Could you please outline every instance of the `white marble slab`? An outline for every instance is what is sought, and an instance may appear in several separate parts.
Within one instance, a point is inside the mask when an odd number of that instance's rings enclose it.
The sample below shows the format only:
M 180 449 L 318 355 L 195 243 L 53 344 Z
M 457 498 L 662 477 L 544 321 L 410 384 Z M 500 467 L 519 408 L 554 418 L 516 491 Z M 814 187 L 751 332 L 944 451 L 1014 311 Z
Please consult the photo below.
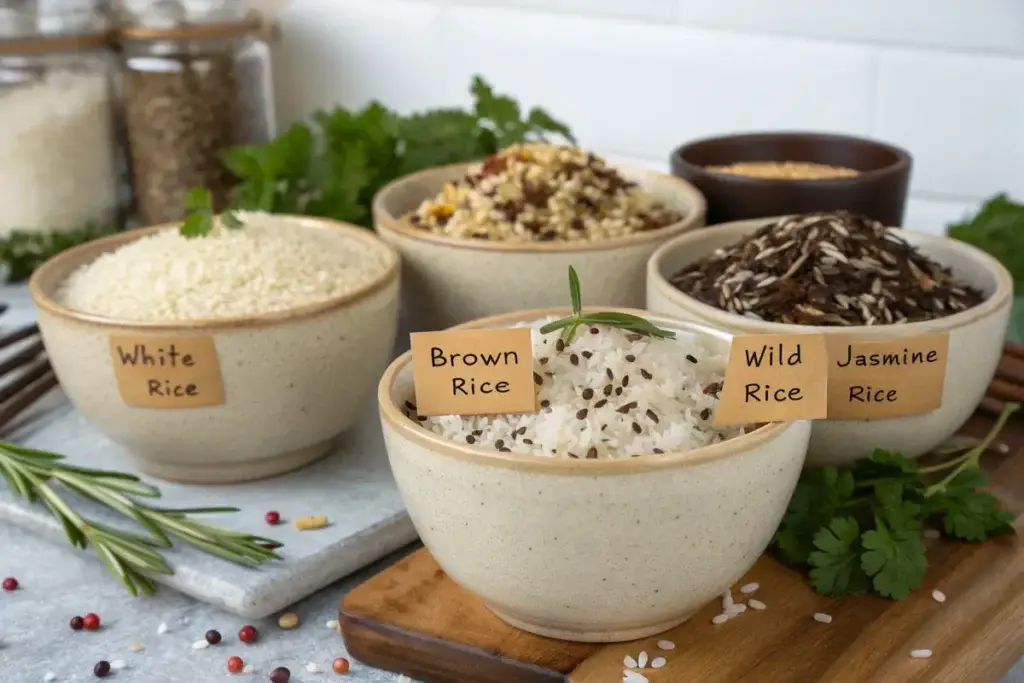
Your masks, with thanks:
M 230 486 L 186 486 L 151 480 L 163 493 L 161 505 L 169 507 L 233 506 L 242 509 L 238 513 L 208 516 L 211 521 L 283 542 L 282 560 L 254 570 L 213 558 L 183 545 L 166 553 L 176 573 L 157 580 L 186 594 L 244 617 L 260 618 L 276 612 L 416 539 L 416 535 L 393 481 L 387 461 L 375 405 L 368 403 L 363 419 L 344 436 L 336 453 L 299 471 L 269 480 Z M 135 471 L 123 449 L 106 438 L 73 409 L 60 391 L 54 391 L 19 421 L 9 438 L 16 443 L 65 455 L 74 465 L 123 471 Z M 0 522 L 9 521 L 65 546 L 69 562 L 99 562 L 91 552 L 79 551 L 69 546 L 59 525 L 42 506 L 30 505 L 19 498 L 0 479 Z M 0 319 L 0 327 L 7 331 L 31 320 L 35 315 L 23 288 L 0 288 L 0 300 L 12 306 Z M 86 516 L 110 523 L 121 520 L 100 505 L 67 495 Z M 327 515 L 331 524 L 322 530 L 299 532 L 288 521 L 309 514 Z M 286 523 L 271 527 L 263 521 L 266 510 L 278 510 Z

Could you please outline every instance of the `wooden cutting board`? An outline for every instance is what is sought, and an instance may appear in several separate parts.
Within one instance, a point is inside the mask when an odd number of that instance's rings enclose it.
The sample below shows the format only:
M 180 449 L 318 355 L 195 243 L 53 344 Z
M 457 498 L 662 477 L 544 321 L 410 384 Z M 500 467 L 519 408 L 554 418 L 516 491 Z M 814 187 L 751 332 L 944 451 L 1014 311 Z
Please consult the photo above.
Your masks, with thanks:
M 429 683 L 621 683 L 624 657 L 642 652 L 668 660 L 664 668 L 643 671 L 652 683 L 993 683 L 999 680 L 1024 653 L 1024 546 L 1019 538 L 1005 537 L 974 546 L 941 540 L 928 540 L 930 568 L 926 583 L 908 599 L 898 602 L 867 596 L 833 599 L 813 593 L 800 574 L 765 556 L 742 581 L 761 584 L 754 597 L 768 605 L 766 611 L 748 611 L 720 626 L 710 620 L 722 610 L 718 599 L 688 622 L 659 636 L 624 644 L 600 645 L 572 643 L 539 637 L 508 626 L 488 612 L 480 600 L 449 580 L 427 551 L 422 549 L 348 593 L 341 606 L 341 629 L 350 655 L 370 665 L 398 672 Z M 1010 446 L 1007 455 L 987 454 L 985 461 L 997 493 L 1017 515 L 1017 531 L 1024 533 L 1024 419 L 1017 418 L 1004 431 L 1000 440 Z M 981 437 L 991 424 L 991 418 L 978 413 L 963 432 Z M 931 659 L 912 659 L 909 653 L 917 648 L 933 650 Z M 812 617 L 818 611 L 833 616 L 832 624 L 817 623 Z M 674 642 L 676 649 L 663 653 L 656 644 L 663 639 Z M 948 599 L 941 605 L 931 597 L 937 587 Z

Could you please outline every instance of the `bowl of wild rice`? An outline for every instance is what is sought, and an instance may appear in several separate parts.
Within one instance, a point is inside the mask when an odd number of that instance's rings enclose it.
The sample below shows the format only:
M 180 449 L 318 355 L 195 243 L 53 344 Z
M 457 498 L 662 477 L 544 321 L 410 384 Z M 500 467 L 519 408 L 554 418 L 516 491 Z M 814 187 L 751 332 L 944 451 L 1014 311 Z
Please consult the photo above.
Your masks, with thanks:
M 374 222 L 381 237 L 398 249 L 403 259 L 405 311 L 414 330 L 441 329 L 484 316 L 563 303 L 563 277 L 569 264 L 574 265 L 594 304 L 642 308 L 645 283 L 644 264 L 656 247 L 673 236 L 704 225 L 705 204 L 702 195 L 687 182 L 656 171 L 612 165 L 592 154 L 578 149 L 537 143 L 513 146 L 479 163 L 439 167 L 406 176 L 381 189 L 373 201 Z
M 240 213 L 241 227 L 230 229 L 218 222 L 208 235 L 187 239 L 174 224 L 130 231 L 77 246 L 49 260 L 32 275 L 30 286 L 46 351 L 62 387 L 74 405 L 109 438 L 125 447 L 142 471 L 159 478 L 190 483 L 231 483 L 268 477 L 302 466 L 330 452 L 338 436 L 357 419 L 390 357 L 396 333 L 400 267 L 396 252 L 367 230 L 321 219 Z
M 700 322 L 738 334 L 807 333 L 810 327 L 828 339 L 888 340 L 949 333 L 949 348 L 941 407 L 931 412 L 884 419 L 828 419 L 814 422 L 808 464 L 846 464 L 879 448 L 900 452 L 913 459 L 930 451 L 959 430 L 979 404 L 997 368 L 1012 306 L 1012 278 L 1003 266 L 988 254 L 957 240 L 904 229 L 889 228 L 876 221 L 846 211 L 736 222 L 713 226 L 694 235 L 671 241 L 658 250 L 649 261 L 647 306 L 650 310 Z
M 902 225 L 908 191 L 912 162 L 910 154 L 896 146 L 873 140 L 843 135 L 801 132 L 763 132 L 722 136 L 692 141 L 677 148 L 669 155 L 672 173 L 694 184 L 708 200 L 708 224 L 800 213 L 847 210 L 864 214 L 889 225 Z
M 648 320 L 675 333 L 675 339 L 644 338 L 616 328 L 585 326 L 569 344 L 539 329 L 565 309 L 522 311 L 459 325 L 460 329 L 532 327 L 538 413 L 521 415 L 420 417 L 416 410 L 409 353 L 395 360 L 381 378 L 378 397 L 387 453 L 399 490 L 420 537 L 444 571 L 465 588 L 481 597 L 495 614 L 516 627 L 545 636 L 576 641 L 611 642 L 647 637 L 682 622 L 740 578 L 764 551 L 782 517 L 803 466 L 810 428 L 809 421 L 719 428 L 711 424 L 730 344 L 730 334 L 656 315 Z

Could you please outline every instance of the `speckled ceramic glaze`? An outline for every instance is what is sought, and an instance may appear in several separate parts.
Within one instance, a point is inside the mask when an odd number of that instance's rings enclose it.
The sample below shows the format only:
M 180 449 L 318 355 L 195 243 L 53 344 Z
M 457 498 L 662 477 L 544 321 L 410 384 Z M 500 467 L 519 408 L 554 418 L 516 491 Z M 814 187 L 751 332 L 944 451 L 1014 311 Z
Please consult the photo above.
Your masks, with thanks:
M 587 305 L 643 307 L 646 262 L 657 246 L 674 236 L 704 225 L 705 203 L 703 196 L 685 181 L 666 174 L 635 168 L 617 166 L 618 171 L 685 217 L 681 221 L 665 228 L 607 241 L 584 243 L 543 242 L 514 244 L 481 240 L 466 240 L 432 235 L 416 228 L 401 218 L 440 191 L 444 184 L 464 176 L 467 167 L 464 163 L 427 170 L 398 180 L 381 189 L 373 201 L 374 221 L 382 238 L 397 248 L 402 255 L 405 306 L 413 331 L 442 329 L 477 318 L 526 309 L 560 305 L 566 300 L 565 277 L 569 266 L 576 268 Z
M 125 323 L 70 310 L 54 302 L 55 290 L 74 269 L 121 245 L 167 226 L 137 230 L 91 242 L 58 255 L 35 272 L 29 284 L 46 350 L 61 386 L 77 409 L 113 440 L 127 447 L 142 471 L 163 479 L 193 483 L 232 483 L 272 476 L 301 466 L 329 452 L 338 436 L 354 422 L 389 359 L 396 331 L 400 271 L 398 255 L 368 230 L 329 221 L 287 216 L 311 228 L 343 231 L 385 256 L 388 264 L 380 275 L 344 297 L 298 309 L 249 318 L 175 323 Z M 184 409 L 139 408 L 126 405 L 119 394 L 108 343 L 112 334 L 159 335 L 163 337 L 213 336 L 225 392 L 224 405 Z
M 951 269 L 956 277 L 989 295 L 982 305 L 946 318 L 912 324 L 844 327 L 811 327 L 754 321 L 704 304 L 674 288 L 667 279 L 683 267 L 777 219 L 769 218 L 714 225 L 698 234 L 683 236 L 661 246 L 649 262 L 647 306 L 651 311 L 699 322 L 736 334 L 805 333 L 812 330 L 825 335 L 852 334 L 864 339 L 883 339 L 949 332 L 949 354 L 941 409 L 925 414 L 877 420 L 819 420 L 814 423 L 808 457 L 808 465 L 841 465 L 869 455 L 876 448 L 890 449 L 916 459 L 939 445 L 961 428 L 983 397 L 998 365 L 1011 311 L 1013 287 L 1011 276 L 999 262 L 981 251 L 959 241 L 903 229 L 900 235 L 931 259 Z
M 460 585 L 480 596 L 499 617 L 518 628 L 549 637 L 588 642 L 626 641 L 658 633 L 683 621 L 741 577 L 764 551 L 781 519 L 803 466 L 810 430 L 808 421 L 772 424 L 739 438 L 687 452 L 644 456 L 615 461 L 558 459 L 500 452 L 448 441 L 406 418 L 400 407 L 414 396 L 409 353 L 391 363 L 377 390 L 385 441 L 393 473 L 415 527 L 440 566 Z M 494 328 L 570 312 L 565 308 L 523 312 L 476 321 L 459 327 Z M 697 325 L 653 316 L 660 327 L 710 335 L 727 347 L 729 336 Z

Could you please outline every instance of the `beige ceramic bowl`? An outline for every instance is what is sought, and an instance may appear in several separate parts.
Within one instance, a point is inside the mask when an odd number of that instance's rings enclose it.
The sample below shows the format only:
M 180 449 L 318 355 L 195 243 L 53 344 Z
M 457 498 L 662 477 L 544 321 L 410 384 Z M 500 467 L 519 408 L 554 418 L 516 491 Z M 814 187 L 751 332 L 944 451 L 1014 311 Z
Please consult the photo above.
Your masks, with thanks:
M 398 254 L 366 229 L 318 219 L 287 217 L 310 229 L 342 231 L 384 256 L 388 265 L 382 274 L 349 295 L 298 309 L 247 318 L 173 323 L 123 322 L 74 311 L 55 303 L 54 292 L 72 271 L 123 244 L 169 226 L 130 231 L 81 245 L 54 257 L 35 272 L 29 284 L 46 350 L 62 387 L 76 408 L 111 439 L 126 447 L 142 471 L 159 478 L 190 483 L 231 483 L 268 477 L 292 470 L 328 453 L 337 437 L 357 419 L 390 357 L 396 332 L 400 271 Z M 186 409 L 134 408 L 123 403 L 114 374 L 109 341 L 112 334 L 164 339 L 210 335 L 216 348 L 225 394 L 223 405 Z
M 870 454 L 877 447 L 904 453 L 908 458 L 917 458 L 935 448 L 959 430 L 975 410 L 991 380 L 1000 359 L 1011 310 L 1013 287 L 1011 276 L 998 261 L 978 249 L 953 239 L 900 229 L 901 236 L 927 256 L 950 269 L 959 279 L 989 295 L 982 305 L 942 319 L 912 324 L 846 327 L 813 327 L 756 321 L 712 307 L 682 293 L 669 283 L 669 278 L 685 266 L 779 218 L 768 218 L 722 224 L 672 241 L 660 248 L 649 261 L 647 307 L 652 311 L 702 323 L 737 334 L 760 334 L 815 331 L 826 335 L 853 334 L 863 339 L 883 339 L 949 332 L 950 338 L 948 362 L 941 408 L 926 414 L 878 420 L 821 420 L 814 423 L 808 457 L 808 465 L 843 465 Z
M 661 632 L 681 622 L 736 582 L 763 553 L 782 517 L 803 466 L 810 429 L 809 421 L 771 424 L 738 438 L 687 452 L 643 456 L 617 461 L 555 459 L 494 451 L 445 440 L 406 418 L 401 407 L 414 397 L 409 353 L 393 361 L 380 382 L 378 396 L 385 442 L 392 470 L 409 513 L 424 544 L 452 580 L 481 597 L 492 611 L 509 624 L 540 635 L 576 641 L 607 642 L 630 640 Z M 471 322 L 461 328 L 495 328 L 569 313 L 565 308 L 521 312 Z M 712 336 L 727 348 L 729 335 L 694 324 L 652 316 L 660 327 Z
M 373 200 L 374 221 L 381 237 L 400 251 L 404 270 L 404 309 L 413 331 L 442 329 L 477 318 L 520 310 L 560 305 L 567 299 L 566 274 L 570 265 L 577 269 L 585 304 L 643 308 L 646 262 L 657 246 L 676 235 L 703 226 L 706 207 L 703 196 L 689 183 L 670 175 L 632 167 L 616 166 L 622 174 L 683 215 L 683 220 L 665 228 L 613 240 L 581 244 L 552 242 L 516 244 L 478 240 L 466 240 L 433 235 L 418 229 L 402 218 L 439 192 L 444 184 L 464 176 L 467 164 L 457 164 L 427 170 L 401 178 L 381 189 Z

